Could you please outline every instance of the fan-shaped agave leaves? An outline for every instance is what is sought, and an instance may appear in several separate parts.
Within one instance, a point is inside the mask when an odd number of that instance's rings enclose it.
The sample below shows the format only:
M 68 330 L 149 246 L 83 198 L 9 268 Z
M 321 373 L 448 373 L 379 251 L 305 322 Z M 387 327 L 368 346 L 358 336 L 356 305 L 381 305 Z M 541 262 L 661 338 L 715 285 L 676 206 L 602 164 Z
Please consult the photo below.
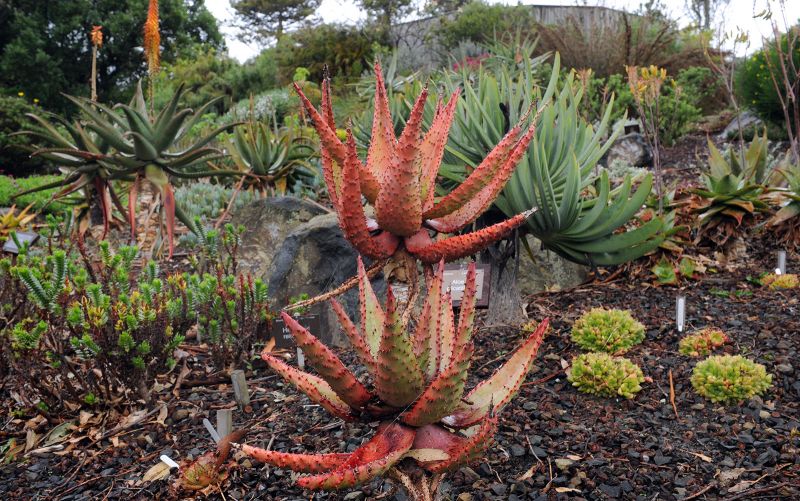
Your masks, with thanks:
M 495 374 L 467 393 L 465 387 L 473 349 L 472 337 L 476 291 L 474 263 L 469 268 L 458 319 L 454 317 L 451 296 L 443 287 L 443 262 L 431 280 L 426 301 L 417 326 L 410 333 L 403 327 L 390 290 L 384 307 L 379 303 L 359 258 L 360 301 L 362 320 L 360 329 L 348 318 L 339 304 L 333 301 L 334 309 L 369 375 L 369 384 L 360 380 L 332 351 L 285 313 L 283 318 L 316 375 L 293 368 L 271 353 L 263 352 L 262 359 L 285 379 L 334 415 L 347 420 L 381 421 L 376 434 L 351 454 L 297 454 L 267 450 L 247 445 L 242 446 L 243 451 L 257 460 L 310 475 L 298 478 L 298 485 L 311 489 L 335 489 L 351 487 L 383 474 L 403 461 L 411 462 L 433 473 L 448 471 L 475 459 L 487 448 L 497 428 L 498 414 L 520 388 L 542 341 L 548 323 L 545 319 L 523 344 Z M 469 436 L 455 431 L 477 426 Z
M 432 234 L 458 232 L 471 223 L 490 206 L 520 161 L 535 133 L 535 119 L 526 130 L 527 114 L 509 131 L 457 189 L 442 198 L 435 197 L 435 183 L 453 119 L 459 93 L 455 90 L 447 103 L 439 101 L 428 133 L 422 131 L 424 108 L 429 95 L 427 89 L 423 90 L 413 107 L 402 133 L 396 138 L 380 66 L 375 64 L 376 86 L 372 135 L 365 163 L 358 158 L 355 139 L 350 132 L 344 144 L 337 136 L 332 111 L 329 80 L 322 82 L 322 110 L 317 111 L 298 86 L 295 87 L 320 137 L 325 181 L 345 236 L 361 254 L 376 259 L 389 257 L 402 247 L 425 263 L 433 264 L 442 259 L 448 261 L 472 254 L 501 238 L 525 221 L 531 211 L 522 212 L 503 222 L 472 233 L 434 240 Z M 375 219 L 368 219 L 361 203 L 362 194 L 374 208 Z

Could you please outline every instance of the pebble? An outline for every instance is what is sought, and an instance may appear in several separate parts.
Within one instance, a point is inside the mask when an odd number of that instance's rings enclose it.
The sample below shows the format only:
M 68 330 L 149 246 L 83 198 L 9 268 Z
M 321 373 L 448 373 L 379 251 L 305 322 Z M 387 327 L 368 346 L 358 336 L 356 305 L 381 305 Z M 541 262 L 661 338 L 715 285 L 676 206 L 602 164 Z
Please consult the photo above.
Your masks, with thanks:
M 575 461 L 565 458 L 557 458 L 556 460 L 555 458 L 555 463 L 558 469 L 563 471 L 567 471 L 574 462 Z
M 612 498 L 619 498 L 621 494 L 621 488 L 618 486 L 613 486 L 606 484 L 601 484 L 599 487 L 602 492 L 608 496 Z
M 512 456 L 516 457 L 520 457 L 526 455 L 526 448 L 518 444 L 515 444 L 511 446 L 511 452 Z
M 794 370 L 793 366 L 791 364 L 787 363 L 782 363 L 784 364 L 777 364 L 775 367 L 777 371 L 785 374 L 789 374 L 793 372 Z

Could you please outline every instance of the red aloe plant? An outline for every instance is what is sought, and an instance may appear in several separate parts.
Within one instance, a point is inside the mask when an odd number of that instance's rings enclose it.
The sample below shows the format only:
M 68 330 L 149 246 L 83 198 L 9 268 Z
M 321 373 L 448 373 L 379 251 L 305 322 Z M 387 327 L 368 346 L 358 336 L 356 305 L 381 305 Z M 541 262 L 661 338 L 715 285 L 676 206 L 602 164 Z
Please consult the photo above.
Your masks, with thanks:
M 454 318 L 451 296 L 443 287 L 443 261 L 431 280 L 426 301 L 416 327 L 409 333 L 402 323 L 390 289 L 384 308 L 379 303 L 359 257 L 360 304 L 362 320 L 360 329 L 352 322 L 338 302 L 332 301 L 333 308 L 357 355 L 369 373 L 370 384 L 363 383 L 341 361 L 334 352 L 284 312 L 283 319 L 317 375 L 298 370 L 266 351 L 261 356 L 274 371 L 332 414 L 347 421 L 380 422 L 377 433 L 351 454 L 292 454 L 241 445 L 243 451 L 257 460 L 310 475 L 298 477 L 297 484 L 308 489 L 337 489 L 351 487 L 385 474 L 400 480 L 413 499 L 434 499 L 439 481 L 444 473 L 476 459 L 489 445 L 498 426 L 498 413 L 519 389 L 541 344 L 549 322 L 545 319 L 500 369 L 465 395 L 467 375 L 474 349 L 472 341 L 476 297 L 475 264 L 470 264 L 458 320 Z M 470 435 L 463 435 L 460 431 L 471 427 L 476 427 Z
M 469 225 L 488 208 L 507 182 L 535 134 L 535 118 L 526 131 L 523 124 L 528 118 L 527 114 L 507 134 L 463 183 L 445 197 L 435 198 L 435 181 L 456 109 L 458 93 L 454 93 L 446 104 L 439 102 L 430 129 L 422 135 L 422 118 L 429 91 L 425 88 L 414 105 L 406 125 L 399 138 L 395 137 L 380 65 L 375 63 L 376 83 L 374 115 L 371 141 L 365 163 L 358 158 L 354 139 L 349 130 L 345 144 L 338 138 L 332 111 L 329 78 L 323 80 L 321 111 L 315 108 L 295 83 L 295 88 L 320 138 L 324 178 L 344 235 L 360 253 L 374 259 L 385 259 L 403 249 L 424 263 L 435 264 L 441 260 L 450 261 L 476 253 L 523 223 L 530 211 L 476 232 L 434 240 L 435 233 L 455 233 Z M 368 218 L 361 203 L 362 194 L 373 207 L 375 219 Z

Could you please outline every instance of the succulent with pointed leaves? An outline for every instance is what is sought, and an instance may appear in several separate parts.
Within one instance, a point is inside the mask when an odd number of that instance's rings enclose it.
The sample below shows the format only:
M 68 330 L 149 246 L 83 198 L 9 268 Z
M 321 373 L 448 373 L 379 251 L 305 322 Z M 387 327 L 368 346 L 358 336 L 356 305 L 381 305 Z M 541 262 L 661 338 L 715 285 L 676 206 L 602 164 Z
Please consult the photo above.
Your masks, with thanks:
M 317 111 L 299 87 L 295 87 L 320 137 L 323 172 L 331 200 L 339 217 L 339 222 L 345 236 L 360 253 L 374 259 L 388 258 L 401 248 L 427 265 L 443 260 L 448 261 L 471 255 L 504 236 L 524 222 L 532 211 L 526 211 L 498 224 L 470 233 L 434 240 L 431 233 L 454 233 L 462 230 L 486 210 L 503 187 L 524 155 L 535 132 L 535 118 L 526 131 L 524 123 L 529 119 L 526 113 L 460 186 L 442 198 L 435 198 L 435 183 L 456 108 L 458 93 L 454 91 L 446 105 L 440 101 L 428 132 L 422 135 L 423 112 L 428 96 L 427 88 L 422 91 L 399 138 L 395 137 L 387 94 L 379 64 L 376 64 L 375 108 L 371 141 L 365 163 L 357 155 L 355 139 L 349 131 L 345 144 L 337 137 L 331 102 L 329 79 L 322 82 L 322 111 Z M 367 217 L 361 202 L 362 194 L 375 210 L 375 220 Z
M 359 258 L 361 327 L 357 328 L 334 299 L 332 305 L 356 353 L 370 374 L 370 387 L 358 379 L 329 348 L 284 312 L 283 319 L 317 375 L 300 371 L 268 352 L 262 353 L 262 357 L 272 369 L 332 414 L 347 421 L 381 422 L 376 435 L 351 454 L 291 454 L 243 445 L 242 450 L 254 458 L 279 467 L 312 474 L 298 478 L 297 484 L 307 489 L 335 489 L 352 487 L 384 474 L 403 475 L 403 471 L 426 471 L 434 476 L 422 475 L 432 484 L 436 476 L 474 460 L 487 448 L 498 426 L 498 414 L 519 389 L 541 344 L 549 322 L 545 319 L 493 375 L 465 394 L 467 375 L 474 349 L 472 341 L 476 298 L 475 265 L 469 267 L 458 322 L 454 319 L 451 296 L 443 287 L 443 262 L 433 276 L 418 324 L 410 334 L 402 325 L 392 293 L 388 292 L 385 308 L 380 305 Z M 467 436 L 456 431 L 473 427 L 473 433 Z

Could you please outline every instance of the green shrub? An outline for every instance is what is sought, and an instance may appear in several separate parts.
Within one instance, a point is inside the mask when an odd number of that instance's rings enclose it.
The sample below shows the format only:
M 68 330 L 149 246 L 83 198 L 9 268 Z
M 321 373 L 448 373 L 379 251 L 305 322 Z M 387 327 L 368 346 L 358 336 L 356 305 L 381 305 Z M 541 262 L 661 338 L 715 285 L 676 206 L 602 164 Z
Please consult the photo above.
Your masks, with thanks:
M 581 316 L 573 325 L 570 339 L 582 348 L 589 351 L 600 351 L 608 353 L 623 353 L 627 351 L 633 346 L 645 339 L 645 327 L 641 323 L 634 319 L 629 310 L 594 308 Z
M 31 140 L 27 136 L 11 135 L 30 127 L 31 121 L 25 114 L 39 112 L 38 107 L 31 104 L 23 97 L 0 95 L 0 172 L 12 173 L 17 175 L 30 173 L 34 169 L 41 168 L 44 162 L 41 158 L 30 158 L 30 151 L 25 148 L 31 146 Z
M 236 61 L 212 47 L 199 49 L 171 64 L 165 65 L 157 75 L 156 79 L 154 100 L 156 109 L 161 109 L 169 102 L 178 86 L 183 83 L 186 87 L 187 91 L 183 99 L 183 104 L 191 108 L 198 108 L 215 98 L 220 97 L 224 98 L 215 103 L 209 111 L 224 113 L 232 103 L 233 91 L 229 76 L 237 65 Z
M 783 274 L 779 275 L 773 274 L 769 274 L 761 279 L 762 284 L 772 290 L 791 289 L 800 287 L 800 277 L 796 274 Z
M 270 89 L 278 87 L 278 65 L 275 56 L 275 48 L 269 48 L 264 50 L 257 56 L 241 65 L 236 66 L 229 71 L 226 76 L 231 86 L 234 100 L 239 100 L 248 98 L 252 94 L 258 94 Z
M 284 118 L 299 110 L 300 104 L 298 96 L 292 91 L 287 88 L 278 88 L 269 90 L 253 96 L 252 100 L 248 97 L 237 102 L 223 119 L 228 121 L 250 119 L 267 123 L 276 123 L 280 125 L 284 122 Z
M 695 365 L 691 379 L 692 385 L 698 393 L 713 402 L 733 402 L 748 399 L 756 395 L 761 395 L 771 386 L 772 376 L 766 373 L 765 367 L 739 355 L 724 355 L 720 356 L 711 356 Z
M 707 327 L 691 335 L 686 336 L 679 341 L 679 352 L 684 355 L 696 357 L 709 355 L 714 349 L 723 345 L 728 341 L 727 336 L 720 330 L 715 328 Z
M 736 89 L 741 101 L 742 105 L 751 109 L 758 115 L 764 119 L 777 124 L 783 124 L 784 120 L 783 109 L 780 96 L 774 86 L 770 72 L 771 65 L 779 82 L 782 78 L 780 67 L 780 58 L 776 50 L 774 40 L 767 46 L 751 56 L 740 65 L 736 77 Z M 784 34 L 781 38 L 781 43 L 784 53 L 793 55 L 795 67 L 800 67 L 800 37 L 794 36 L 795 45 L 789 50 L 788 46 L 790 37 Z M 800 101 L 800 90 L 798 86 L 797 78 L 790 69 L 789 77 L 795 91 L 795 102 Z M 784 95 L 784 99 L 789 107 L 790 117 L 795 113 L 790 100 Z M 784 93 L 784 86 L 780 85 L 781 93 Z
M 18 178 L 6 176 L 0 176 L 0 206 L 7 207 L 15 204 L 19 209 L 33 203 L 32 210 L 39 211 L 43 209 L 49 213 L 60 213 L 67 207 L 64 203 L 57 201 L 50 202 L 52 195 L 56 193 L 60 188 L 56 188 L 32 193 L 13 199 L 12 198 L 15 194 L 54 182 L 63 179 L 63 175 L 43 175 Z
M 495 33 L 500 34 L 513 32 L 520 28 L 531 28 L 529 8 L 516 6 L 491 5 L 482 1 L 472 1 L 460 9 L 454 18 L 440 17 L 440 24 L 435 31 L 438 43 L 447 49 L 453 49 L 457 47 L 463 42 L 481 43 L 490 41 Z
M 590 353 L 578 355 L 574 358 L 567 379 L 581 392 L 607 397 L 621 396 L 629 399 L 634 397 L 641 389 L 641 384 L 644 380 L 643 373 L 639 367 L 626 358 L 612 356 L 606 353 Z
M 220 216 L 227 206 L 233 195 L 234 189 L 220 184 L 213 184 L 206 182 L 195 182 L 182 185 L 175 190 L 176 201 L 181 205 L 188 217 L 193 220 L 199 216 L 203 222 L 212 222 Z M 230 211 L 234 211 L 255 200 L 258 196 L 250 191 L 240 190 Z

